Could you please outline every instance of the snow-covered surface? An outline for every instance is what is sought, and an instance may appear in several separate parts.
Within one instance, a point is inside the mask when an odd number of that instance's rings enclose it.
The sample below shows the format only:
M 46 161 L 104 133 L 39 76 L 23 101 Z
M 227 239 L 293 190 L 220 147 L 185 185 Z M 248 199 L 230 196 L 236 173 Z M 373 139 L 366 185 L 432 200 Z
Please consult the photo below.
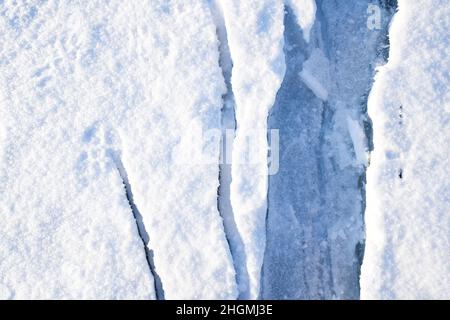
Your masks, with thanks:
M 224 228 L 233 258 L 233 261 L 236 273 L 236 281 L 238 288 L 247 287 L 249 281 L 246 267 L 244 246 L 242 238 L 237 227 L 230 196 L 231 192 L 232 172 L 233 146 L 235 135 L 236 126 L 235 113 L 235 100 L 231 80 L 233 64 L 229 47 L 227 29 L 225 23 L 222 5 L 220 0 L 210 0 L 211 10 L 216 25 L 220 51 L 219 60 L 226 86 L 226 92 L 223 96 L 222 117 L 221 121 L 222 129 L 220 168 L 218 196 L 218 208 L 223 220 Z M 241 291 L 239 290 L 238 299 Z
M 369 113 L 373 121 L 374 146 L 367 178 L 367 205 L 366 216 L 367 234 L 366 251 L 362 268 L 361 285 L 362 299 L 450 299 L 450 182 L 449 123 L 450 119 L 449 68 L 448 50 L 449 46 L 450 8 L 448 1 L 434 0 L 399 0 L 399 11 L 396 15 L 389 33 L 391 42 L 389 63 L 380 69 L 369 100 Z
M 239 253 L 237 271 L 249 273 L 246 277 L 241 276 L 239 285 L 240 297 L 256 299 L 259 295 L 260 273 L 264 256 L 267 185 L 268 168 L 267 163 L 267 117 L 283 78 L 285 69 L 283 49 L 283 27 L 284 5 L 282 0 L 251 0 L 247 1 L 233 0 L 231 1 L 221 1 L 233 66 L 231 82 L 235 100 L 237 130 L 233 145 L 232 165 L 231 202 L 237 227 L 243 243 L 243 252 Z M 252 150 L 247 146 L 250 138 L 252 142 Z
M 0 293 L 2 298 L 155 298 L 154 286 L 144 250 L 119 172 L 120 165 L 130 184 L 136 206 L 142 215 L 150 240 L 149 246 L 153 251 L 156 270 L 162 281 L 165 298 L 224 298 L 237 298 L 235 275 L 221 219 L 217 210 L 218 164 L 177 163 L 176 154 L 185 151 L 182 138 L 191 127 L 220 128 L 221 96 L 225 90 L 221 70 L 218 64 L 218 45 L 214 25 L 207 2 L 123 1 L 91 1 L 82 3 L 67 1 L 1 1 L 0 6 L 0 59 L 2 127 L 3 149 L 1 165 L 0 234 Z M 205 153 L 219 159 L 218 141 L 203 145 Z
M 108 77 L 115 75 L 106 71 L 118 67 L 110 56 L 115 52 L 114 48 L 123 45 L 119 40 L 112 24 L 105 21 L 105 17 L 110 17 L 123 10 L 118 8 L 120 1 L 98 7 L 94 1 L 80 5 L 68 2 L 63 6 L 51 1 L 28 1 L 28 7 L 24 2 L 6 1 L 0 4 L 0 88 L 2 98 L 0 102 L 3 143 L 1 158 L 0 187 L 0 299 L 56 298 L 119 299 L 130 298 L 155 299 L 153 279 L 146 261 L 144 247 L 138 234 L 135 220 L 127 200 L 123 182 L 109 153 L 115 147 L 108 119 L 112 115 L 121 115 L 120 107 L 111 106 L 110 93 L 107 85 Z
M 228 244 L 223 229 L 223 223 L 217 209 L 217 191 L 219 184 L 219 151 L 220 136 L 212 141 L 199 139 L 191 140 L 190 135 L 193 131 L 205 132 L 221 129 L 222 96 L 226 91 L 220 67 L 217 35 L 210 9 L 205 1 L 175 3 L 159 13 L 151 6 L 144 10 L 146 19 L 150 24 L 141 38 L 136 39 L 138 54 L 130 57 L 135 63 L 130 71 L 134 78 L 129 80 L 138 88 L 134 100 L 130 106 L 130 97 L 124 96 L 119 103 L 129 104 L 129 116 L 121 126 L 120 135 L 122 139 L 123 162 L 133 189 L 135 201 L 142 215 L 150 237 L 150 246 L 153 250 L 156 270 L 161 278 L 166 299 L 232 299 L 237 297 L 235 274 Z M 191 148 L 202 150 L 204 155 L 214 161 L 209 162 L 197 162 Z
M 204 0 L 82 1 L 60 0 L 0 0 L 0 299 L 258 299 L 354 299 L 363 298 L 450 298 L 449 105 L 449 3 L 443 0 L 402 0 L 388 39 L 388 26 L 397 6 L 395 0 Z

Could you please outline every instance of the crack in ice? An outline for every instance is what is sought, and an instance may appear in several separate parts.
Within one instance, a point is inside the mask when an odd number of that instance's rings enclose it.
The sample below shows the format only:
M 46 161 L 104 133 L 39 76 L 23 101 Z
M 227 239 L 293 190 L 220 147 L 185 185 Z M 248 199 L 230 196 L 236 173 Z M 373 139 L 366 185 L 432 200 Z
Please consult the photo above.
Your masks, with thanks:
M 219 43 L 219 65 L 222 71 L 226 87 L 226 92 L 223 96 L 223 106 L 221 112 L 221 120 L 222 134 L 220 154 L 219 177 L 219 182 L 217 202 L 218 211 L 223 221 L 224 231 L 229 247 L 230 252 L 236 274 L 236 280 L 240 294 L 237 299 L 242 298 L 241 294 L 249 284 L 249 275 L 246 266 L 246 259 L 243 241 L 238 229 L 234 216 L 230 195 L 230 189 L 232 178 L 231 159 L 236 127 L 235 108 L 235 100 L 231 80 L 233 64 L 228 44 L 228 39 L 226 27 L 221 6 L 218 0 L 213 0 L 211 3 L 211 10 L 216 27 L 216 32 Z

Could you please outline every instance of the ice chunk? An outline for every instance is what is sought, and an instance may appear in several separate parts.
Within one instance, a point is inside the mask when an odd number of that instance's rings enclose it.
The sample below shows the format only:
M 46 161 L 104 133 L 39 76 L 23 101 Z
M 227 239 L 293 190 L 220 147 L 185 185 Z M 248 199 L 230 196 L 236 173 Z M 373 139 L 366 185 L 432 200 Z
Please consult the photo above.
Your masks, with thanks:
M 138 44 L 132 54 L 123 51 L 131 76 L 120 81 L 125 88 L 116 103 L 127 106 L 128 115 L 120 124 L 120 132 L 123 162 L 133 189 L 134 199 L 141 213 L 150 237 L 150 246 L 153 251 L 156 270 L 161 279 L 165 299 L 237 299 L 237 288 L 233 264 L 222 221 L 217 208 L 217 193 L 219 182 L 219 157 L 220 145 L 222 96 L 225 92 L 224 81 L 219 63 L 218 39 L 210 9 L 206 1 L 180 2 L 163 2 L 148 6 L 139 5 L 138 12 L 150 25 L 135 37 L 130 34 L 131 40 Z M 120 22 L 126 25 L 133 17 L 128 15 Z
M 0 51 L 1 127 L 5 135 L 1 157 L 0 186 L 0 298 L 155 299 L 154 283 L 130 204 L 132 189 L 134 205 L 142 214 L 159 279 L 167 299 L 228 299 L 237 297 L 235 275 L 221 219 L 217 211 L 218 162 L 206 164 L 193 162 L 177 164 L 174 151 L 193 123 L 206 130 L 220 127 L 221 96 L 225 89 L 219 65 L 215 28 L 206 2 L 179 3 L 160 1 L 125 2 L 115 0 L 109 1 L 69 2 L 29 1 L 35 5 L 32 15 L 22 2 L 9 1 L 5 4 L 7 15 L 0 16 Z M 218 141 L 190 141 L 201 146 L 207 154 L 218 159 Z M 124 188 L 125 176 L 129 182 L 129 196 Z
M 354 120 L 350 117 L 347 117 L 348 128 L 353 144 L 356 160 L 356 165 L 367 165 L 367 154 L 366 137 L 364 131 L 362 127 L 358 121 Z
M 115 133 L 104 120 L 109 114 L 118 112 L 117 108 L 105 101 L 105 97 L 111 97 L 102 81 L 111 75 L 108 65 L 109 55 L 123 42 L 109 38 L 111 29 L 115 29 L 114 17 L 123 12 L 129 12 L 128 7 L 120 7 L 120 1 L 112 1 L 108 4 L 90 3 L 80 4 L 69 2 L 56 6 L 50 2 L 32 1 L 34 10 L 20 2 L 4 2 L 7 14 L 0 17 L 0 40 L 2 47 L 0 59 L 1 121 L 3 146 L 1 155 L 2 167 L 0 173 L 0 298 L 19 299 L 155 299 L 153 279 L 146 260 L 143 243 L 138 234 L 135 220 L 126 196 L 122 180 L 109 153 L 116 146 L 110 137 Z M 16 23 L 7 23 L 10 18 Z
M 305 61 L 303 65 L 303 69 L 299 74 L 301 79 L 316 96 L 320 99 L 324 101 L 328 100 L 328 88 L 330 79 L 329 72 L 329 62 L 323 53 L 321 49 L 316 48 L 312 51 L 311 55 L 308 60 Z

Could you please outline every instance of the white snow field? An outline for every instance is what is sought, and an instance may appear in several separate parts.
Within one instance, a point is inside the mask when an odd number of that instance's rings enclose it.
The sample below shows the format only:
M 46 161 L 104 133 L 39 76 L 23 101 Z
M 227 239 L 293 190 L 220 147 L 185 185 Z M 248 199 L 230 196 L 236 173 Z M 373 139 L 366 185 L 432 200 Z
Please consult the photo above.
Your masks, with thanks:
M 143 229 L 140 238 L 134 215 L 141 214 L 150 239 L 149 248 L 153 250 L 154 266 L 164 288 L 157 287 L 157 294 L 168 299 L 228 299 L 237 297 L 235 274 L 221 219 L 217 209 L 218 165 L 192 162 L 176 164 L 174 152 L 188 152 L 181 139 L 193 127 L 220 128 L 221 97 L 225 90 L 221 70 L 218 64 L 218 45 L 214 24 L 206 1 L 0 1 L 0 70 L 2 143 L 0 189 L 0 298 L 155 298 L 155 287 L 141 238 L 148 241 Z M 219 158 L 218 140 L 200 147 L 213 157 Z
M 390 29 L 391 49 L 388 64 L 379 69 L 369 100 L 369 113 L 373 121 L 374 146 L 367 178 L 367 202 L 366 219 L 367 239 L 361 279 L 361 297 L 365 299 L 450 299 L 450 155 L 449 151 L 450 135 L 450 97 L 449 84 L 450 6 L 447 0 L 423 0 L 417 1 L 399 0 L 399 10 Z
M 134 193 L 134 199 L 143 217 L 150 239 L 149 247 L 153 249 L 156 271 L 160 277 L 166 299 L 237 299 L 237 287 L 234 268 L 228 243 L 224 233 L 223 222 L 218 211 L 217 195 L 219 184 L 219 167 L 222 96 L 226 90 L 219 62 L 219 45 L 210 8 L 206 1 L 162 1 L 159 5 L 150 0 L 151 5 L 137 9 L 145 14 L 142 19 L 146 24 L 138 26 L 137 30 L 130 29 L 133 54 L 127 54 L 128 72 L 130 76 L 128 87 L 116 101 L 128 109 L 128 115 L 120 125 L 120 136 L 122 140 L 122 160 Z M 216 131 L 219 135 L 201 139 L 202 132 L 205 136 Z
M 450 299 L 450 267 L 449 86 L 450 2 L 441 0 L 227 0 L 0 0 L 0 299 L 434 299 Z

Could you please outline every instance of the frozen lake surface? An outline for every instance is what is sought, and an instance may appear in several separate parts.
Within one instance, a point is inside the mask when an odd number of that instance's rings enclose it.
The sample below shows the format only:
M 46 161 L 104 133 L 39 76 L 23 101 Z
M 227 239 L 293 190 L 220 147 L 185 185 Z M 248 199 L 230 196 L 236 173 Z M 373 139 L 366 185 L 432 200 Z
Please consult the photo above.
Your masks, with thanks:
M 94 1 L 44 0 L 0 0 L 0 299 L 385 299 L 450 298 L 449 87 L 450 4 L 444 0 L 192 0 Z

